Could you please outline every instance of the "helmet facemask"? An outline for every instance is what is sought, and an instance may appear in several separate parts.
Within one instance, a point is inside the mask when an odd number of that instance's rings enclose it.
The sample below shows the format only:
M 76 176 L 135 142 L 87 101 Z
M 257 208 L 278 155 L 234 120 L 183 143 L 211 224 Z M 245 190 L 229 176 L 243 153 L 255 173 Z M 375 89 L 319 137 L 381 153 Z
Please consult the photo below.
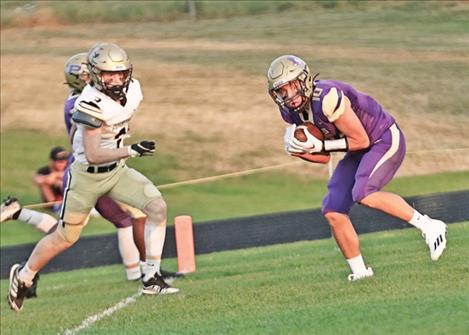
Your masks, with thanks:
M 124 71 L 112 71 L 114 72 L 118 72 L 122 73 L 124 77 L 122 81 L 122 85 L 116 85 L 110 84 L 105 82 L 102 77 L 104 72 L 112 72 L 110 71 L 100 71 L 99 80 L 100 81 L 99 86 L 101 87 L 100 91 L 107 95 L 112 99 L 117 101 L 125 97 L 127 90 L 131 80 L 132 68 Z
M 132 77 L 132 66 L 126 52 L 117 45 L 109 43 L 99 43 L 90 50 L 88 54 L 88 67 L 90 71 L 92 84 L 95 88 L 108 96 L 112 99 L 116 101 L 124 99 Z M 122 84 L 118 85 L 109 84 L 103 81 L 103 73 L 116 73 L 116 71 L 123 74 Z
M 286 108 L 292 112 L 298 113 L 304 110 L 312 95 L 313 89 L 313 79 L 307 65 L 303 60 L 296 56 L 290 55 L 285 55 L 279 57 L 272 62 L 267 73 L 269 94 L 277 105 L 282 109 Z M 287 84 L 295 86 L 297 91 L 293 97 L 288 98 L 283 96 L 278 92 Z M 297 98 L 298 94 L 302 99 L 301 105 L 293 108 L 290 103 Z
M 306 75 L 303 73 L 295 79 L 288 82 L 275 89 L 271 90 L 270 94 L 274 100 L 279 106 L 283 108 L 285 107 L 292 111 L 296 113 L 303 111 L 308 102 L 310 97 L 307 93 L 306 79 Z M 290 85 L 296 89 L 296 93 L 290 97 L 285 97 L 280 94 L 281 89 L 287 85 Z M 299 95 L 301 98 L 301 104 L 297 107 L 292 106 L 292 102 L 297 99 Z

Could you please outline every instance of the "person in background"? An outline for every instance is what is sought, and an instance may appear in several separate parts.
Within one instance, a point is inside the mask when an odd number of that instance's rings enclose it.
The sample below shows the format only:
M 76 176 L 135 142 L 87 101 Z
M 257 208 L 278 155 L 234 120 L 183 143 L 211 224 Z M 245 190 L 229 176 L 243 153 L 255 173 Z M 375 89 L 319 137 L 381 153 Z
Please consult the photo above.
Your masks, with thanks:
M 56 147 L 52 148 L 49 154 L 49 161 L 48 165 L 42 167 L 37 170 L 33 178 L 33 182 L 38 186 L 41 194 L 42 201 L 46 203 L 51 202 L 59 202 L 51 206 L 53 213 L 57 213 L 60 209 L 63 196 L 63 177 L 67 164 L 69 153 L 61 146 Z

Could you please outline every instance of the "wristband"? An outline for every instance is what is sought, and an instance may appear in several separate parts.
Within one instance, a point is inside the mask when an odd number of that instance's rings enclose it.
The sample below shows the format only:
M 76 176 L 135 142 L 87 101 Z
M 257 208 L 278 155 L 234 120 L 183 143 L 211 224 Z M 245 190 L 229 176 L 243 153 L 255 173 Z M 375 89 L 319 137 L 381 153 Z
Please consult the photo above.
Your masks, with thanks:
M 324 143 L 324 151 L 328 152 L 337 151 L 347 151 L 348 149 L 348 143 L 346 137 L 343 138 L 334 140 L 325 140 Z

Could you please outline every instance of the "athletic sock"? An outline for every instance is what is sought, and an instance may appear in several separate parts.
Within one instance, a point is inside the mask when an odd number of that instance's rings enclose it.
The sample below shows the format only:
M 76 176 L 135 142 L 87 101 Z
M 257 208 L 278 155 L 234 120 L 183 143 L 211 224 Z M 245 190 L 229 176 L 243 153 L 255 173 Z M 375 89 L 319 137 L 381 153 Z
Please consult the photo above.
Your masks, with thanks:
M 33 271 L 29 268 L 27 263 L 26 263 L 19 273 L 18 276 L 21 282 L 23 282 L 27 287 L 31 287 L 33 283 L 33 280 L 35 276 L 37 273 L 37 271 Z
M 161 260 L 159 259 L 154 259 L 152 260 L 147 260 L 146 265 L 146 271 L 144 274 L 144 281 L 146 281 L 153 277 L 156 272 L 160 273 L 160 268 Z
M 409 222 L 408 223 L 412 225 L 418 229 L 422 231 L 424 231 L 426 225 L 428 225 L 428 221 L 429 221 L 428 217 L 425 216 L 418 212 L 419 211 L 414 210 L 413 216 Z
M 53 217 L 51 215 L 26 208 L 22 208 L 18 216 L 17 220 L 30 224 L 34 226 L 39 230 L 46 233 L 56 224 L 57 220 Z
M 361 254 L 357 256 L 350 259 L 347 259 L 347 261 L 352 271 L 352 273 L 356 274 L 359 273 L 363 273 L 366 271 L 366 267 L 363 259 Z
M 120 228 L 117 230 L 119 251 L 126 269 L 127 280 L 135 280 L 141 278 L 140 266 L 139 261 L 140 257 L 139 252 L 135 244 L 133 237 L 133 232 L 132 225 L 128 227 Z
M 160 272 L 161 257 L 165 240 L 166 228 L 165 221 L 163 224 L 157 225 L 151 222 L 148 218 L 145 224 L 145 236 L 146 258 L 147 269 L 145 274 L 144 281 L 146 281 L 153 276 L 156 272 Z
M 146 274 L 148 272 L 147 269 L 147 265 L 146 261 L 140 261 L 140 266 L 141 272 L 142 274 Z

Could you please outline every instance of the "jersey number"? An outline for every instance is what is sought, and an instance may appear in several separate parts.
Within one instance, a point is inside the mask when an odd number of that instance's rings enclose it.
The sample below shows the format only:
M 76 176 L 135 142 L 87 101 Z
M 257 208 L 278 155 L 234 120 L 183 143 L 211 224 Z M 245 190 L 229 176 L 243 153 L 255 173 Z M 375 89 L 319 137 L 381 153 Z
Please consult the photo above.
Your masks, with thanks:
M 316 87 L 313 92 L 313 96 L 312 100 L 316 101 L 320 101 L 320 96 L 323 90 L 322 88 Z
M 117 141 L 117 148 L 120 148 L 123 141 L 123 139 L 127 131 L 127 128 L 125 127 L 123 127 L 118 133 L 115 137 L 114 139 L 118 140 Z

